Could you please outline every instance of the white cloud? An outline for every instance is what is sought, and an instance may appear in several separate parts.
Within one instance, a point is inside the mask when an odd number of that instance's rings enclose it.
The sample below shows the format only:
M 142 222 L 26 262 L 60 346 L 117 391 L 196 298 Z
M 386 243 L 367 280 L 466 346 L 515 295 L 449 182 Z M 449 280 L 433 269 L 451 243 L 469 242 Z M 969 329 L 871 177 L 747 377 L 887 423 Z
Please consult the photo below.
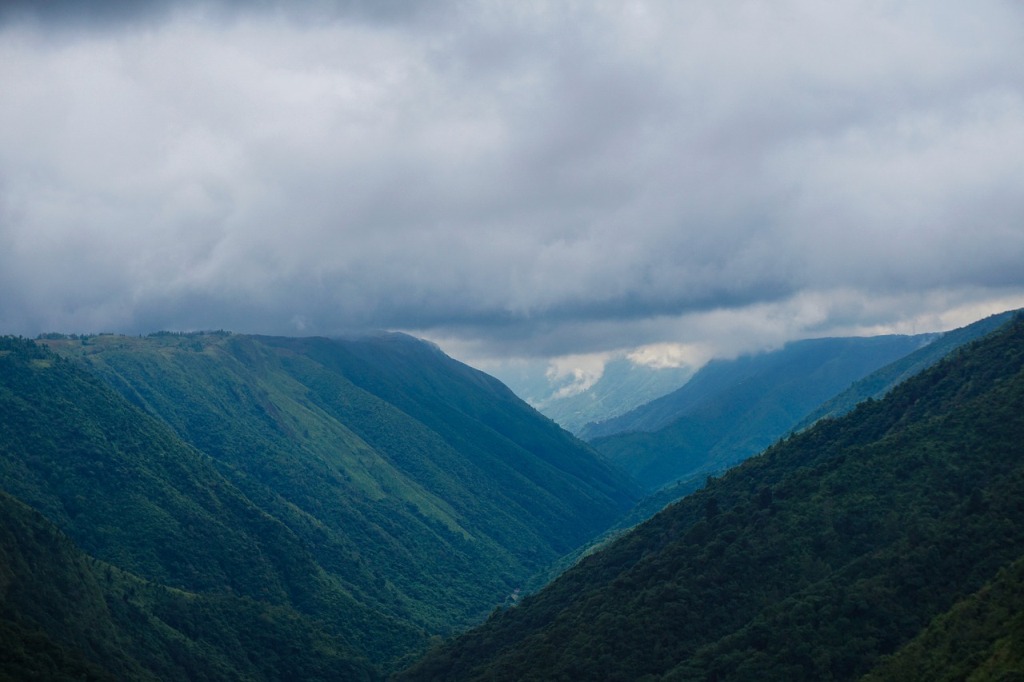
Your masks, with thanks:
M 558 400 L 582 393 L 589 389 L 601 379 L 607 362 L 611 356 L 606 353 L 582 355 L 568 355 L 551 359 L 545 374 L 550 385 L 558 387 L 552 394 L 548 400 Z
M 681 362 L 688 354 L 735 353 L 809 334 L 939 323 L 961 311 L 1017 300 L 1024 289 L 1024 53 L 1022 9 L 1013 2 L 775 3 L 652 2 L 573 4 L 498 2 L 478 4 L 322 3 L 300 12 L 281 4 L 164 2 L 147 11 L 96 2 L 91 13 L 57 2 L 42 10 L 19 2 L 0 17 L 0 283 L 0 328 L 15 333 L 209 327 L 284 333 L 326 333 L 371 326 L 407 329 L 467 350 L 468 357 L 596 355 L 644 346 L 643 362 Z M 595 370 L 582 370 L 567 387 L 591 382 Z
M 698 369 L 709 361 L 715 355 L 715 349 L 709 345 L 696 343 L 689 344 L 667 343 L 646 344 L 627 353 L 627 358 L 636 365 L 642 365 L 657 369 L 688 367 Z

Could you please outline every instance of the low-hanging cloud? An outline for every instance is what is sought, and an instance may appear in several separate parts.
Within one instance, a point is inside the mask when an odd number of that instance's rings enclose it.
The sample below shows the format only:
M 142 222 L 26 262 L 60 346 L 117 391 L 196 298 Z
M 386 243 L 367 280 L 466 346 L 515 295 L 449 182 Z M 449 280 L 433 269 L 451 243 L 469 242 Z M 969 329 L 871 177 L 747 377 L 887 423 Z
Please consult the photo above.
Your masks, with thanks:
M 133 3 L 10 3 L 0 19 L 0 286 L 0 326 L 7 332 L 221 328 L 276 333 L 336 333 L 370 327 L 402 328 L 463 344 L 480 355 L 592 353 L 664 342 L 703 343 L 738 330 L 711 320 L 749 318 L 744 328 L 774 340 L 813 331 L 893 326 L 977 303 L 1024 300 L 1024 10 L 1013 2 L 782 3 L 352 3 L 206 3 L 181 0 L 142 8 Z

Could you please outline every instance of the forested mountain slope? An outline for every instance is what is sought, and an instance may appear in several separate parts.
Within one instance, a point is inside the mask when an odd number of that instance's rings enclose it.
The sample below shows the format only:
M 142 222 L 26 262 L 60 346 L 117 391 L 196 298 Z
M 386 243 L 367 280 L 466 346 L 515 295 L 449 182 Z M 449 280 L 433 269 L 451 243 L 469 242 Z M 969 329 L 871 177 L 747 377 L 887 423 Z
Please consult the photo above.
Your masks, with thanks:
M 650 680 L 849 680 L 861 677 L 925 629 L 935 619 L 1024 556 L 1024 372 L 1024 321 L 1018 319 L 897 387 L 882 401 L 869 401 L 841 419 L 826 420 L 752 458 L 586 559 L 521 605 L 495 614 L 486 624 L 436 650 L 402 676 L 402 680 L 548 680 L 553 679 Z
M 977 592 L 959 602 L 947 612 L 935 618 L 923 632 L 894 655 L 886 658 L 865 678 L 863 682 L 952 682 L 962 680 L 974 682 L 1008 682 L 1024 678 L 1024 558 L 999 571 L 997 576 Z
M 137 577 L 82 553 L 66 535 L 36 511 L 0 492 L 0 654 L 0 680 L 162 680 L 325 679 L 368 680 L 378 676 L 371 665 L 330 628 L 283 605 L 276 605 L 226 593 L 197 594 L 167 587 Z
M 0 349 L 0 488 L 39 510 L 88 554 L 148 581 L 191 593 L 233 595 L 316 622 L 358 668 L 368 661 L 385 669 L 428 640 L 482 618 L 537 569 L 605 528 L 634 501 L 635 490 L 584 445 L 517 399 L 497 381 L 452 360 L 424 342 L 398 336 L 355 342 L 258 338 L 220 333 L 139 338 L 107 336 L 47 340 L 58 355 L 38 344 L 7 338 Z
M 234 595 L 299 613 L 351 647 L 352 655 L 388 662 L 417 647 L 429 634 L 423 623 L 407 616 L 403 604 L 385 584 L 376 593 L 357 590 L 362 565 L 346 572 L 325 570 L 317 555 L 332 551 L 329 537 L 314 545 L 296 529 L 308 521 L 283 506 L 263 508 L 220 473 L 214 461 L 182 441 L 164 423 L 139 411 L 83 367 L 30 342 L 0 338 L 0 488 L 40 511 L 88 554 L 151 582 L 193 592 Z M 70 604 L 58 601 L 43 606 L 59 621 Z
M 790 432 L 806 414 L 858 379 L 930 342 L 935 335 L 813 339 L 791 343 L 777 351 L 710 362 L 680 389 L 610 422 L 589 426 L 581 433 L 598 451 L 633 475 L 651 491 L 683 478 L 723 469 L 761 451 L 780 437 Z
M 864 400 L 881 398 L 901 382 L 934 365 L 952 351 L 995 330 L 1013 317 L 1019 311 L 1008 311 L 942 334 L 934 341 L 855 382 L 846 390 L 821 405 L 790 430 L 799 432 L 825 416 L 836 417 L 847 413 Z M 702 487 L 708 475 L 719 473 L 726 468 L 720 461 L 708 461 L 705 466 L 678 480 L 645 496 L 627 515 L 621 518 L 612 531 L 628 528 L 652 516 L 667 505 Z
M 800 431 L 823 417 L 836 417 L 844 415 L 864 400 L 881 398 L 900 383 L 937 363 L 952 351 L 997 329 L 1020 311 L 1007 311 L 983 319 L 961 328 L 942 333 L 935 340 L 853 383 L 850 387 L 820 405 L 802 419 L 795 429 Z

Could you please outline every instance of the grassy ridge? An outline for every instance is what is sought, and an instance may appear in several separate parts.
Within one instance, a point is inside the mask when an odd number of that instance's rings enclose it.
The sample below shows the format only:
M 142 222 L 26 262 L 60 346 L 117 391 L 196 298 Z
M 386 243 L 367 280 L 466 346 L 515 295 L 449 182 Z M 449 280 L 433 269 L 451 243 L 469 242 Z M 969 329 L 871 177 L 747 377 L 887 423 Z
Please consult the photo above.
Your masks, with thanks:
M 92 346 L 61 344 L 60 352 L 82 354 L 100 375 L 215 461 L 229 479 L 317 549 L 317 559 L 381 609 L 441 633 L 484 616 L 529 575 L 611 523 L 633 498 L 632 488 L 582 444 L 526 406 L 498 382 L 451 359 L 425 343 L 398 334 L 364 341 L 202 335 L 97 339 Z
M 380 661 L 392 660 L 424 641 L 428 633 L 413 622 L 390 615 L 357 598 L 340 579 L 320 566 L 310 545 L 281 520 L 256 503 L 219 471 L 213 460 L 181 441 L 166 425 L 132 407 L 94 375 L 77 365 L 29 343 L 6 339 L 0 361 L 0 482 L 4 490 L 39 510 L 90 555 L 154 583 L 192 592 L 238 596 L 320 621 L 323 628 L 356 654 Z
M 314 643 L 335 666 L 344 659 L 355 669 L 377 675 L 425 646 L 430 638 L 479 621 L 542 565 L 609 525 L 634 499 L 635 491 L 584 445 L 526 406 L 497 382 L 412 339 L 400 337 L 364 342 L 274 339 L 219 333 L 133 337 L 50 338 L 43 345 L 10 338 L 0 340 L 0 488 L 40 511 L 86 553 L 165 590 L 147 601 L 147 617 L 199 647 L 180 654 L 186 661 L 210 640 L 232 642 L 249 656 L 275 648 L 262 637 Z M 231 661 L 219 665 L 228 677 L 241 669 Z M 256 617 L 270 623 L 265 630 L 245 625 Z M 194 595 L 184 601 L 166 595 Z

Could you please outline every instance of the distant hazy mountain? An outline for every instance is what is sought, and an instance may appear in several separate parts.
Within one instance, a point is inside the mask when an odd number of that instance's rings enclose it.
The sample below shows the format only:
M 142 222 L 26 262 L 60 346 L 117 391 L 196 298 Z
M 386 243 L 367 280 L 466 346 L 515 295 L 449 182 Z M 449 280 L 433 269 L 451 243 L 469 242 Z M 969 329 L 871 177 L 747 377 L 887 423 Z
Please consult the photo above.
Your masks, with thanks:
M 689 380 L 695 370 L 691 366 L 658 367 L 636 362 L 626 357 L 613 357 L 604 363 L 602 375 L 593 384 L 570 373 L 556 378 L 550 376 L 548 363 L 536 363 L 502 371 L 499 376 L 513 391 L 542 413 L 573 433 L 578 433 L 589 422 L 602 421 L 624 413 L 677 389 Z
M 211 679 L 346 679 L 377 675 L 429 640 L 481 619 L 540 568 L 612 524 L 637 498 L 635 487 L 582 443 L 518 399 L 503 384 L 444 355 L 435 346 L 399 334 L 351 341 L 273 338 L 216 333 L 199 335 L 109 336 L 49 339 L 46 347 L 17 339 L 0 339 L 0 489 L 39 511 L 75 545 L 66 558 L 79 551 L 163 592 L 125 597 L 134 615 L 96 613 L 97 623 L 113 617 L 107 649 L 83 643 L 81 628 L 52 629 L 43 616 L 78 607 L 71 601 L 42 604 L 32 613 L 13 607 L 17 633 L 44 632 L 46 641 L 70 651 L 69 666 L 81 659 L 104 667 L 103 650 L 124 650 L 126 667 L 103 668 L 114 677 L 138 668 L 165 680 L 164 663 L 198 666 Z M 121 639 L 132 618 L 147 623 L 138 633 L 158 649 L 151 663 Z M 125 588 L 116 586 L 101 599 L 117 604 Z M 8 577 L 0 568 L 0 601 Z
M 757 453 L 793 429 L 808 412 L 864 376 L 933 341 L 937 335 L 813 339 L 788 344 L 780 350 L 707 363 L 684 387 L 619 417 L 583 428 L 582 434 L 599 451 L 651 490 L 704 471 L 717 471 Z
M 933 365 L 957 348 L 991 332 L 1004 324 L 1020 311 L 1008 311 L 1003 313 L 991 316 L 964 327 L 940 334 L 934 341 L 855 382 L 846 390 L 825 402 L 801 420 L 796 429 L 802 429 L 824 417 L 837 417 L 847 413 L 859 403 L 869 398 L 879 399 L 898 384 Z
M 692 367 L 653 367 L 636 363 L 626 358 L 617 358 L 606 363 L 601 378 L 586 390 L 561 397 L 551 397 L 534 405 L 538 410 L 572 432 L 578 433 L 590 422 L 604 420 L 617 416 L 677 389 L 686 383 L 695 374 Z
M 1018 319 L 894 388 L 883 400 L 866 402 L 842 418 L 825 420 L 755 456 L 576 565 L 540 592 L 493 616 L 482 626 L 431 652 L 399 680 L 545 680 L 549 679 L 656 680 L 856 680 L 869 673 L 871 680 L 1020 679 L 1022 674 L 1021 563 L 1024 552 L 1024 326 Z

